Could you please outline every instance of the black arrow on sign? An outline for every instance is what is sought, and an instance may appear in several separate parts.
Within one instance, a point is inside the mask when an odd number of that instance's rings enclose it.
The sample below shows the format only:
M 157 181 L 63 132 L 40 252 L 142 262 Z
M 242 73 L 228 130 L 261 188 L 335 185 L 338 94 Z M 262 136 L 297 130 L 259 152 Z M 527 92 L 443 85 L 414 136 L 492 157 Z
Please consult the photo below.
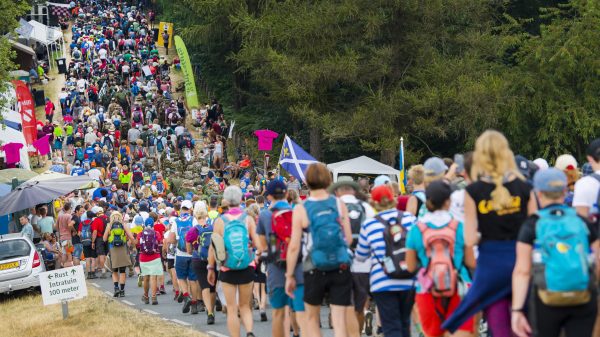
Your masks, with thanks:
M 52 279 L 52 275 L 50 273 L 48 276 L 49 281 L 50 280 Z

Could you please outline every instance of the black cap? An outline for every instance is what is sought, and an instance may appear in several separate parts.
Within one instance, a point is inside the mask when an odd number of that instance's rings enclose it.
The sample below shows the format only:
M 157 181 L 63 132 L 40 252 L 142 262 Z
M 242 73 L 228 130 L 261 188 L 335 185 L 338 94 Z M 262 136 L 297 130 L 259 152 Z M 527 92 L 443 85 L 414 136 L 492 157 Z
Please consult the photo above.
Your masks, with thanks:
M 452 192 L 452 190 L 449 184 L 442 180 L 437 180 L 430 183 L 426 188 L 425 192 L 427 200 L 429 200 L 435 205 L 442 205 L 445 201 L 449 199 Z
M 283 181 L 276 179 L 269 182 L 266 187 L 266 195 L 270 195 L 285 194 L 287 190 L 287 186 L 286 185 Z

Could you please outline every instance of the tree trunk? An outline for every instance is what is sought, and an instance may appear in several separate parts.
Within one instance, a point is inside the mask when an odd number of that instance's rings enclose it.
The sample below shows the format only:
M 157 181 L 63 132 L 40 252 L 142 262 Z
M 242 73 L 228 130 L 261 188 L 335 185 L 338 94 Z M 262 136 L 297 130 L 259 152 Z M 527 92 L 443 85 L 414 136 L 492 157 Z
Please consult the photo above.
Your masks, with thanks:
M 394 166 L 396 158 L 395 158 L 397 153 L 395 151 L 387 149 L 382 149 L 380 155 L 380 161 L 385 164 L 390 166 Z
M 320 129 L 319 131 L 318 129 L 314 127 L 310 129 L 310 153 L 315 159 L 320 160 L 322 156 L 321 137 Z

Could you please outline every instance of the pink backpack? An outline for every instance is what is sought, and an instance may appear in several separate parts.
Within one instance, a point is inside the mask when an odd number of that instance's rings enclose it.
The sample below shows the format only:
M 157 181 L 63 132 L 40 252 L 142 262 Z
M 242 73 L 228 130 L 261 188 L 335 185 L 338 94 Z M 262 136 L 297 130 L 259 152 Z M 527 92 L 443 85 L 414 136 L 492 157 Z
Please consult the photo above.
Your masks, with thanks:
M 425 223 L 419 222 L 418 227 L 421 232 L 426 253 L 429 259 L 429 264 L 427 268 L 424 272 L 425 276 L 431 281 L 431 287 L 429 290 L 434 297 L 451 297 L 456 293 L 457 283 L 457 271 L 453 263 L 454 250 L 456 239 L 456 232 L 458 225 L 458 221 L 452 220 L 449 224 L 440 228 L 431 227 Z

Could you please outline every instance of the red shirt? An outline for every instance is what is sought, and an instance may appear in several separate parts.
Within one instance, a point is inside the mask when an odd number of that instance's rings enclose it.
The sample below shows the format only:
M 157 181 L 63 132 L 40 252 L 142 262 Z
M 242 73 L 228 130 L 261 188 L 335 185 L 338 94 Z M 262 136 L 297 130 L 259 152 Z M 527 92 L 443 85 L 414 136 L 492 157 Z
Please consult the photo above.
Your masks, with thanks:
M 160 237 L 164 237 L 164 232 L 166 231 L 166 227 L 161 223 L 159 222 L 154 225 L 154 230 L 161 235 L 160 236 Z M 159 245 L 162 245 L 162 242 L 159 242 Z
M 91 228 L 92 232 L 97 230 L 97 237 L 102 237 L 104 234 L 106 224 L 104 223 L 109 219 L 104 215 L 94 218 L 91 224 Z

